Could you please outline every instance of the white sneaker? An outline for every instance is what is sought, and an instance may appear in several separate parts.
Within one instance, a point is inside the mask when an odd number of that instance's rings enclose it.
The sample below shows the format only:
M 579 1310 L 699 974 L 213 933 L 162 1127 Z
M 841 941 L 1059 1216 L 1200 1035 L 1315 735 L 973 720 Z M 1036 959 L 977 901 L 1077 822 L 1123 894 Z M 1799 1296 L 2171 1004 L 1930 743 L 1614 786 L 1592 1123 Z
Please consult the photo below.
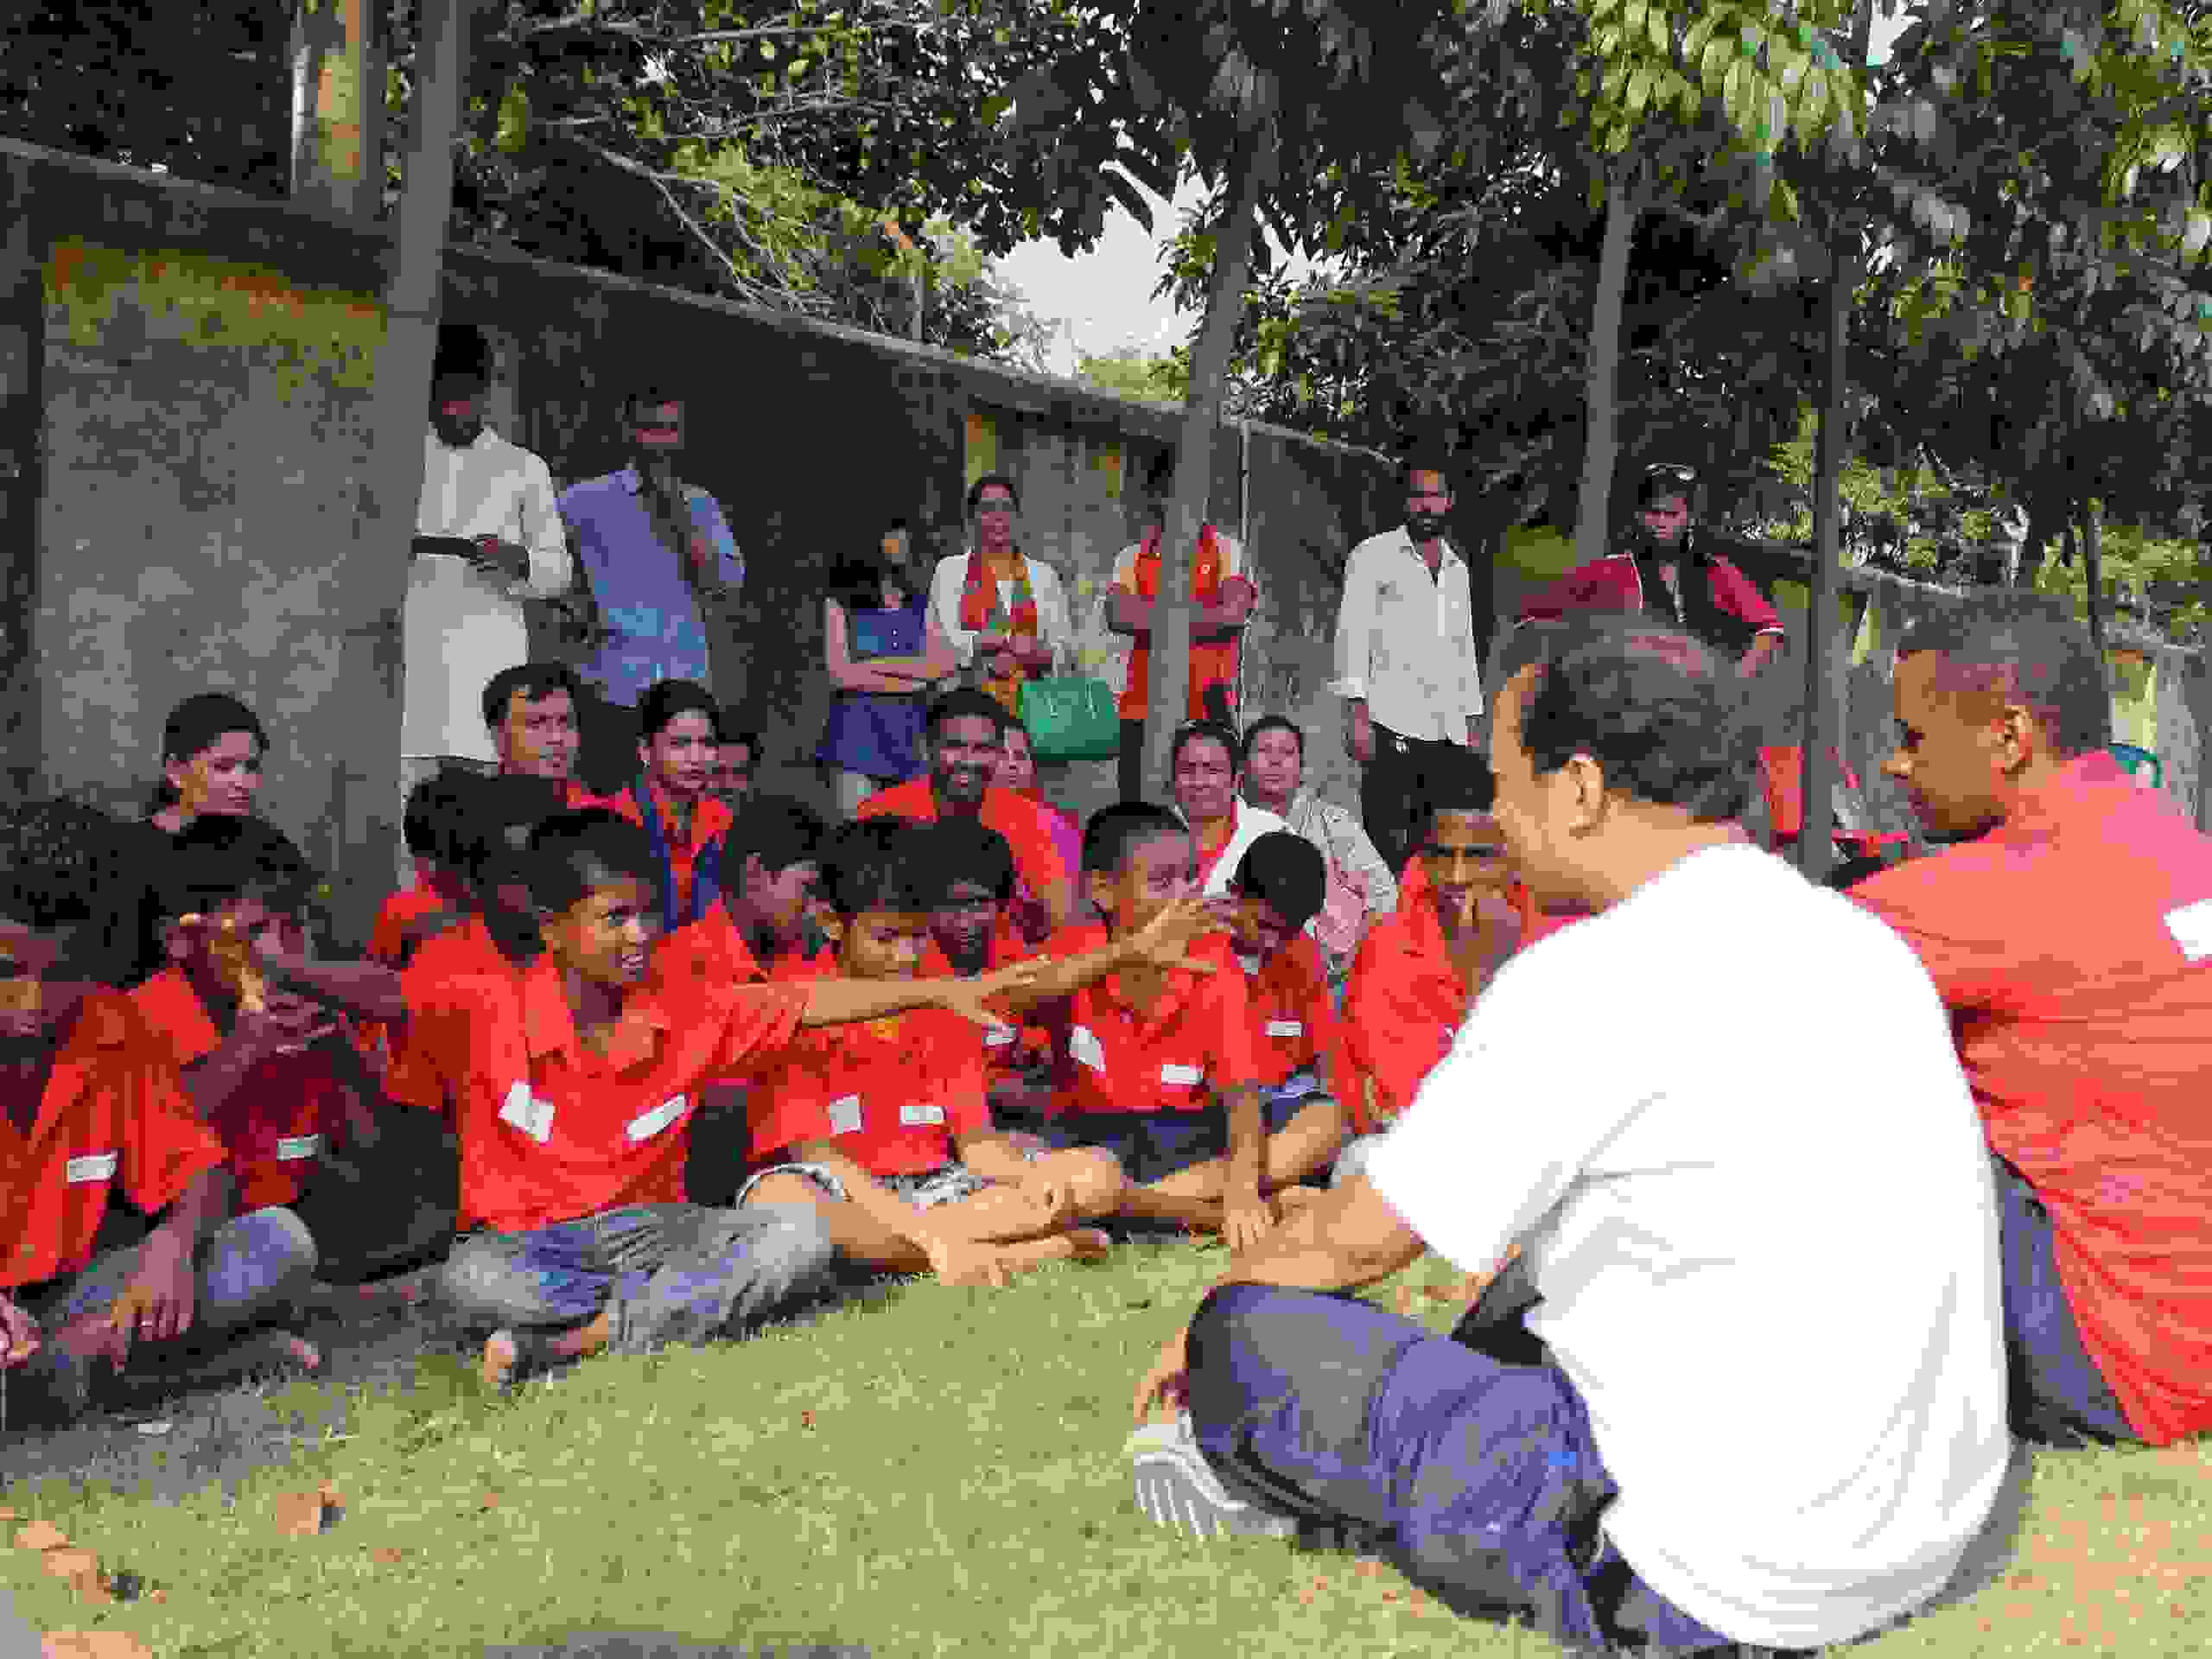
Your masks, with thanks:
M 1211 1468 L 1197 1445 L 1190 1415 L 1185 1411 L 1171 1424 L 1148 1425 L 1135 1431 L 1128 1444 L 1134 1465 L 1135 1497 L 1140 1509 L 1156 1523 L 1199 1536 L 1236 1535 L 1290 1537 L 1296 1532 L 1296 1521 L 1232 1497 Z

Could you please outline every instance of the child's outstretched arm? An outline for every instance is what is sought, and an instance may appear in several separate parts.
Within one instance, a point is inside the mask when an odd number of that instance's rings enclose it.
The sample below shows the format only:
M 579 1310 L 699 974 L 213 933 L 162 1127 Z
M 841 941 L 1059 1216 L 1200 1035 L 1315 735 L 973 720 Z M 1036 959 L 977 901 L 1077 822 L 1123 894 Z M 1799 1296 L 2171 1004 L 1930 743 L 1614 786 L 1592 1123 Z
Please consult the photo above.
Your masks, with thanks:
M 1135 966 L 1182 968 L 1204 976 L 1214 972 L 1212 964 L 1190 958 L 1185 953 L 1195 940 L 1220 929 L 1217 918 L 1206 901 L 1195 897 L 1175 901 L 1136 933 L 1075 957 L 1028 964 L 1037 971 L 1024 988 L 998 994 L 1007 1012 L 1019 1014 L 1058 1000 L 1103 976 Z

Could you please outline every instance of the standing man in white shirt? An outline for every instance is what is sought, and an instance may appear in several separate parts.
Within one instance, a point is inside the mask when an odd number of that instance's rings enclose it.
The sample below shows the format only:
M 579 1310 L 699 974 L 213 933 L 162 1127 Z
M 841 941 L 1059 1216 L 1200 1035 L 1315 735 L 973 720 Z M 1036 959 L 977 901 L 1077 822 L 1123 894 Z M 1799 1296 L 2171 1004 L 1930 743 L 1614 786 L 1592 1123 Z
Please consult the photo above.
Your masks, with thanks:
M 1595 912 L 1522 949 L 1499 969 L 1410 1106 L 1350 1178 L 1236 1259 L 1136 1391 L 1140 1421 L 1157 1398 L 1188 1407 L 1175 1423 L 1137 1431 L 1136 1491 L 1152 1517 L 1201 1534 L 1348 1529 L 1455 1611 L 1528 1615 L 1565 1646 L 1688 1653 L 1733 1644 L 1797 1650 L 1849 1643 L 1936 1599 L 1993 1516 L 2010 1459 L 1997 1212 L 1989 1154 L 1942 998 L 1903 938 L 1746 839 L 1737 826 L 1756 766 L 1731 664 L 1675 627 L 1601 614 L 1525 629 L 1509 643 L 1491 728 L 1497 820 L 1516 870 L 1541 904 Z M 1342 1293 L 1379 1282 L 1432 1249 L 1466 1272 L 1493 1273 L 1516 1245 L 1520 1255 L 1451 1338 Z
M 1403 867 L 1414 830 L 1426 818 L 1426 774 L 1433 757 L 1447 744 L 1480 747 L 1479 726 L 1484 711 L 1467 564 L 1443 534 L 1454 499 L 1442 457 L 1415 448 L 1406 455 L 1407 523 L 1395 530 L 1369 537 L 1353 549 L 1348 559 L 1336 637 L 1337 678 L 1328 689 L 1345 701 L 1345 744 L 1363 771 L 1360 808 L 1367 833 L 1394 873 Z
M 489 774 L 499 765 L 480 708 L 482 689 L 494 675 L 528 660 L 529 639 L 523 601 L 560 598 L 570 587 L 573 566 L 548 467 L 541 458 L 487 429 L 481 408 L 488 381 L 488 349 L 480 331 L 467 325 L 443 325 L 440 330 L 404 635 L 404 682 L 401 784 L 403 804 L 422 780 L 448 766 Z M 402 869 L 411 873 L 412 861 L 401 849 Z

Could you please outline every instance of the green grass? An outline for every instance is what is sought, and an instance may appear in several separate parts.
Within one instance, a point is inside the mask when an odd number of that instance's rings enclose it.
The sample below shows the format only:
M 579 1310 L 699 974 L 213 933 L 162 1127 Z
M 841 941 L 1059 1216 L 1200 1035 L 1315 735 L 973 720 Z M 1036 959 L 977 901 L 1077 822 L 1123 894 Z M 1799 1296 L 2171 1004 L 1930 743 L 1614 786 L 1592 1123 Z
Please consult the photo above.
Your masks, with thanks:
M 603 1357 L 503 1400 L 484 1398 L 463 1363 L 427 1357 L 410 1384 L 354 1402 L 346 1440 L 302 1449 L 291 1465 L 175 1503 L 59 1482 L 10 1489 L 3 1502 L 166 1587 L 165 1603 L 83 1608 L 23 1550 L 0 1551 L 7 1592 L 40 1629 L 127 1628 L 158 1655 L 471 1655 L 493 1643 L 556 1643 L 574 1631 L 646 1630 L 701 1643 L 864 1643 L 879 1659 L 941 1654 L 1198 1656 L 1552 1656 L 1558 1649 L 1528 1632 L 1465 1623 L 1412 1597 L 1397 1574 L 1265 1540 L 1190 1542 L 1151 1527 L 1133 1508 L 1122 1451 L 1135 1382 L 1224 1262 L 1217 1247 L 1133 1247 L 1104 1265 L 1055 1268 L 998 1293 L 914 1283 L 752 1342 L 646 1358 Z M 2045 1452 L 2037 1459 L 2025 1532 L 2008 1580 L 1854 1649 L 1872 1656 L 2125 1650 L 2129 1656 L 2196 1655 L 2209 1645 L 2206 1510 L 2212 1471 L 2191 1452 Z M 343 1520 L 319 1539 L 279 1537 L 272 1498 L 326 1479 L 345 1497 Z M 314 1385 L 294 1384 L 267 1408 L 309 1429 L 335 1414 Z M 1414 1313 L 1440 1331 L 1458 1312 L 1453 1304 L 1415 1298 Z M 1430 1258 L 1399 1282 L 1443 1282 L 1446 1269 Z

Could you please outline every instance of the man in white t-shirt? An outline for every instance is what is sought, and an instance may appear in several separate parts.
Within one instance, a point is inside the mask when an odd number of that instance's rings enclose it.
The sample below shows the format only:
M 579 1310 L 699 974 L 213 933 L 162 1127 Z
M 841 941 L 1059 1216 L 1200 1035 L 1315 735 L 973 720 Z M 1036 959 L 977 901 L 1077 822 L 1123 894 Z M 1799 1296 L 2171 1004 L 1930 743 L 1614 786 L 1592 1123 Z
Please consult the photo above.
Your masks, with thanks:
M 1137 1390 L 1141 1422 L 1158 1399 L 1188 1405 L 1175 1423 L 1138 1430 L 1136 1489 L 1147 1513 L 1201 1532 L 1350 1529 L 1455 1611 L 1519 1613 L 1573 1644 L 1808 1648 L 1849 1641 L 1923 1606 L 1942 1590 L 1992 1516 L 2009 1459 L 1996 1212 L 1986 1148 L 1940 999 L 1911 950 L 1853 904 L 1747 842 L 1737 824 L 1754 772 L 1728 667 L 1684 633 L 1634 618 L 1594 616 L 1526 629 L 1510 644 L 1491 715 L 1497 817 L 1521 876 L 1545 904 L 1578 903 L 1597 912 L 1523 950 L 1502 968 L 1408 1109 L 1353 1177 L 1236 1261 Z M 1521 1255 L 1452 1338 L 1337 1293 L 1378 1281 L 1432 1250 L 1469 1272 L 1491 1272 L 1516 1244 Z
M 564 596 L 572 582 L 573 566 L 548 467 L 541 458 L 488 430 L 480 412 L 488 378 L 488 353 L 480 332 L 464 324 L 441 327 L 404 632 L 404 681 L 401 783 L 403 802 L 423 778 L 455 765 L 488 775 L 499 763 L 480 708 L 482 689 L 493 676 L 529 659 L 529 639 L 523 601 Z

